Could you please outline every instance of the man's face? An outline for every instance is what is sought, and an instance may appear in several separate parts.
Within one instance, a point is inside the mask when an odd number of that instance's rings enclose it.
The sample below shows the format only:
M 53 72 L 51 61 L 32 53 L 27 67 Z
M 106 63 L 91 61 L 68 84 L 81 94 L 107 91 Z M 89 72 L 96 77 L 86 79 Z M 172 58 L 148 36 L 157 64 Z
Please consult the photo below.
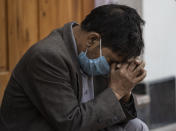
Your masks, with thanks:
M 117 55 L 119 54 L 112 51 L 112 50 L 106 47 L 102 47 L 102 54 L 106 59 L 110 66 L 112 63 L 116 63 L 118 64 L 124 62 L 124 58 L 126 57 L 119 55 Z M 87 56 L 91 59 L 94 59 L 99 57 L 100 55 L 100 49 L 99 45 L 96 47 L 90 47 L 87 52 Z
M 78 45 L 80 45 L 79 47 L 81 48 L 78 48 L 79 52 L 84 51 L 87 49 L 87 54 L 85 54 L 89 57 L 87 58 L 94 59 L 100 57 L 100 40 L 101 38 L 100 34 L 99 34 L 95 32 L 89 32 L 81 31 L 80 36 L 79 34 L 79 39 L 81 44 Z M 106 59 L 110 66 L 113 63 L 120 63 L 124 62 L 124 58 L 126 57 L 120 55 L 119 56 L 117 51 L 117 53 L 112 51 L 110 48 L 105 47 L 101 46 L 102 54 Z

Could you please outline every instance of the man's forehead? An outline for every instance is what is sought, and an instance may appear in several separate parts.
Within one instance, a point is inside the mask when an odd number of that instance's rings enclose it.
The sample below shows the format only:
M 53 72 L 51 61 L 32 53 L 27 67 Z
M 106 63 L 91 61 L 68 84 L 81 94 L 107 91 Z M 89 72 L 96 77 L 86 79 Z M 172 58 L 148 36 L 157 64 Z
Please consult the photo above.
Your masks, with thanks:
M 124 55 L 116 52 L 115 54 L 113 51 L 112 56 L 112 58 L 113 60 L 118 62 L 119 63 L 124 63 L 134 61 L 134 59 L 138 58 L 139 57 L 134 57 L 128 58 L 127 55 Z

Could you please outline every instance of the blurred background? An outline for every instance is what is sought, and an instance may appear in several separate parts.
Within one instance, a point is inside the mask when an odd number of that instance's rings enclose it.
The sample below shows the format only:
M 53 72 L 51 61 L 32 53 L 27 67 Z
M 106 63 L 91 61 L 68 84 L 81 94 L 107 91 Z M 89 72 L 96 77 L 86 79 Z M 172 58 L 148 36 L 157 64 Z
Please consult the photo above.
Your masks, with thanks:
M 53 29 L 61 27 L 67 22 L 74 21 L 80 23 L 89 12 L 94 8 L 101 5 L 113 3 L 116 4 L 124 4 L 135 8 L 141 16 L 146 22 L 144 29 L 145 51 L 143 58 L 146 63 L 146 67 L 148 74 L 145 80 L 141 84 L 137 85 L 134 91 L 136 98 L 136 104 L 138 112 L 138 116 L 147 123 L 152 130 L 159 131 L 176 131 L 176 107 L 176 90 L 175 86 L 176 64 L 175 57 L 176 59 L 176 24 L 176 0 L 0 0 L 0 104 L 2 99 L 5 88 L 11 73 L 16 64 L 29 47 L 49 34 Z

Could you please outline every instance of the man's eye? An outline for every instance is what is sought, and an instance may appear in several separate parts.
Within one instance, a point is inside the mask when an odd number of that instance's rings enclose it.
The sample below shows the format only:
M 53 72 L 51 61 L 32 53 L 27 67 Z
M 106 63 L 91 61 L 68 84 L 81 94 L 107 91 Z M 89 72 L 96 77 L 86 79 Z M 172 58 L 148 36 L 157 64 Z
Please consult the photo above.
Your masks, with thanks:
M 110 65 L 116 62 L 114 62 L 114 61 L 110 60 Z

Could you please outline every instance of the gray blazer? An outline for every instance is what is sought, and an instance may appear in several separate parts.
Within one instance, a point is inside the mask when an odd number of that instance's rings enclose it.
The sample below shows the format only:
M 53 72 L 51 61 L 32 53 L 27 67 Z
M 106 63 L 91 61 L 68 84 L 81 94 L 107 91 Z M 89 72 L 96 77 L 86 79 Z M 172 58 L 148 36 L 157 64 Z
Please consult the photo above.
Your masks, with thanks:
M 74 46 L 71 37 L 70 22 L 62 28 L 54 30 L 49 36 L 35 44 L 29 49 L 16 66 L 12 74 L 5 92 L 1 108 L 1 119 L 0 130 L 4 127 L 11 131 L 85 131 L 97 131 L 115 124 L 118 124 L 125 121 L 135 116 L 128 116 L 125 109 L 116 97 L 110 88 L 106 88 L 107 80 L 103 78 L 95 78 L 95 99 L 83 104 L 80 103 L 82 92 L 82 83 L 79 64 L 74 50 Z

